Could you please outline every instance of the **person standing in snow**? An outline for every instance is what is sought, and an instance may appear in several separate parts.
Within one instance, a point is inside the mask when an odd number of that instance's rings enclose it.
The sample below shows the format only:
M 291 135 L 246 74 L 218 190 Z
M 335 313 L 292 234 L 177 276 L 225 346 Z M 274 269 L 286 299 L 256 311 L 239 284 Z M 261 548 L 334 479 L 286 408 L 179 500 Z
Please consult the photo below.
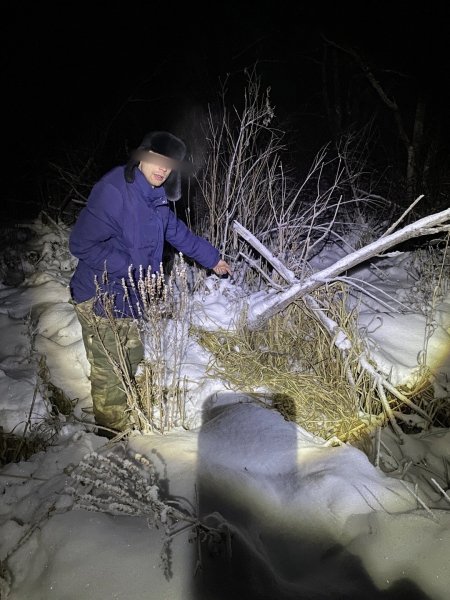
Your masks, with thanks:
M 130 425 L 126 395 L 106 353 L 118 358 L 116 334 L 120 335 L 120 344 L 125 351 L 129 372 L 132 377 L 145 354 L 137 326 L 133 319 L 136 314 L 133 298 L 125 299 L 122 279 L 128 280 L 130 271 L 138 275 L 140 267 L 153 273 L 159 272 L 163 256 L 164 242 L 168 242 L 178 251 L 221 276 L 232 273 L 228 263 L 220 257 L 219 251 L 206 240 L 194 234 L 169 206 L 169 201 L 177 201 L 181 196 L 181 174 L 188 164 L 185 160 L 186 147 L 183 141 L 167 131 L 154 131 L 145 135 L 140 145 L 132 154 L 127 164 L 113 168 L 95 184 L 70 234 L 69 250 L 79 260 L 70 282 L 71 297 L 82 329 L 83 340 L 91 370 L 90 377 L 95 424 L 118 431 L 125 431 Z M 104 316 L 99 298 L 99 291 L 114 299 L 115 321 L 116 325 L 112 331 L 109 319 Z M 97 315 L 98 328 L 92 326 L 92 313 Z

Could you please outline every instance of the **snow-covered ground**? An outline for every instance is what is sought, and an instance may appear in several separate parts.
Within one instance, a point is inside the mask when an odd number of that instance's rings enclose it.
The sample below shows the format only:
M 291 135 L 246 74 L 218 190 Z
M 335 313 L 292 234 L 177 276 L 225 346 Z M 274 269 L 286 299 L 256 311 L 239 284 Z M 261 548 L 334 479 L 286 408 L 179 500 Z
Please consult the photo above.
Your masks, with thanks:
M 90 401 L 87 364 L 78 323 L 69 300 L 68 282 L 75 264 L 67 250 L 67 227 L 35 220 L 30 252 L 22 257 L 23 283 L 0 287 L 0 422 L 5 432 L 22 433 L 28 421 L 37 427 L 48 415 L 48 402 L 38 374 L 37 356 L 44 355 L 53 383 L 76 401 L 75 416 L 67 418 L 52 444 L 26 461 L 7 464 L 0 469 L 0 598 L 9 600 L 202 599 L 248 598 L 263 599 L 397 598 L 447 600 L 450 587 L 448 560 L 450 548 L 450 430 L 434 429 L 405 436 L 401 446 L 387 428 L 382 437 L 385 460 L 393 462 L 390 476 L 373 464 L 361 450 L 351 446 L 331 446 L 244 395 L 228 391 L 220 381 L 202 379 L 209 356 L 193 343 L 185 367 L 192 384 L 187 405 L 190 429 L 175 428 L 166 434 L 137 435 L 111 445 L 88 426 Z M 208 525 L 231 534 L 231 555 L 225 541 L 199 548 L 188 527 L 173 538 L 169 553 L 164 553 L 164 529 L 156 528 L 147 514 L 128 516 L 74 509 L 74 498 L 68 487 L 81 460 L 94 451 L 104 456 L 111 483 L 126 487 L 112 465 L 126 466 L 146 486 L 149 460 L 153 463 L 168 495 L 203 515 L 211 514 Z M 366 300 L 359 312 L 360 325 L 368 332 L 374 359 L 395 385 L 413 378 L 430 328 L 419 302 L 410 312 L 395 312 Z M 435 395 L 444 401 L 450 398 L 450 292 L 435 308 L 432 334 L 426 360 L 433 372 Z M 411 277 L 411 256 L 394 252 L 374 267 L 361 267 L 351 275 L 385 290 L 392 297 L 411 306 L 411 294 L 418 298 Z M 199 301 L 203 315 L 222 326 L 232 314 L 233 283 L 212 278 Z

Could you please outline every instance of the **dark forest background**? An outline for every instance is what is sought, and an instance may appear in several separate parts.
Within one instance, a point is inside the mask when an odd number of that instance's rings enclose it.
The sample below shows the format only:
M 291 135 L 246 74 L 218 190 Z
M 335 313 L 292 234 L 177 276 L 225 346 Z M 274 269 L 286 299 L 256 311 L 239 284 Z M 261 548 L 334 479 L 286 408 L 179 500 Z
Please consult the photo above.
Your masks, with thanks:
M 94 180 L 116 164 L 122 164 L 147 131 L 166 128 L 183 137 L 191 149 L 202 140 L 201 124 L 226 82 L 228 104 L 239 106 L 243 100 L 246 70 L 256 69 L 275 109 L 276 125 L 284 133 L 288 159 L 301 176 L 323 144 L 339 145 L 344 135 L 362 136 L 367 167 L 377 174 L 381 195 L 405 207 L 419 194 L 425 194 L 420 210 L 429 213 L 449 207 L 450 163 L 450 72 L 448 24 L 450 11 L 447 3 L 427 2 L 415 6 L 406 2 L 317 3 L 272 1 L 215 3 L 135 2 L 80 2 L 74 3 L 39 2 L 24 9 L 19 3 L 5 2 L 1 10 L 4 174 L 2 180 L 2 206 L 5 220 L 23 219 L 45 207 L 61 207 L 77 197 L 82 202 Z

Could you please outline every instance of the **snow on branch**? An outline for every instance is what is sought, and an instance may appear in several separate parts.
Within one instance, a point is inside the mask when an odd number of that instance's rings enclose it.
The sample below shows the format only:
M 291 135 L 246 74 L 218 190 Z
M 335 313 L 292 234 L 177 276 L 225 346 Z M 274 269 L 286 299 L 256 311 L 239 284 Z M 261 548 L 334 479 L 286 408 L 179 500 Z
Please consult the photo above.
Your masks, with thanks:
M 86 455 L 71 471 L 69 479 L 66 483 L 66 492 L 72 496 L 74 501 L 73 509 L 102 512 L 113 515 L 142 516 L 147 517 L 147 524 L 163 530 L 165 539 L 160 556 L 165 577 L 168 581 L 172 576 L 172 555 L 171 544 L 174 537 L 186 530 L 190 531 L 191 541 L 196 540 L 197 544 L 206 540 L 211 544 L 219 544 L 225 542 L 229 546 L 227 523 L 223 520 L 217 527 L 211 527 L 197 517 L 195 510 L 188 501 L 181 498 L 169 496 L 166 491 L 166 480 L 161 478 L 156 468 L 155 461 L 139 453 L 131 452 L 124 443 L 116 445 L 114 449 L 103 454 L 94 451 Z M 163 458 L 153 451 L 156 458 L 163 462 Z
M 317 302 L 310 292 L 325 284 L 347 269 L 360 263 L 407 239 L 450 229 L 450 209 L 429 216 L 409 225 L 397 232 L 381 238 L 341 259 L 328 268 L 312 275 L 303 281 L 298 280 L 291 271 L 248 231 L 238 223 L 234 223 L 234 230 L 255 248 L 289 284 L 289 288 L 283 292 L 277 293 L 270 299 L 265 301 L 264 310 L 249 317 L 248 326 L 253 329 L 260 326 L 270 318 L 285 308 L 292 302 L 300 298 L 309 306 L 315 316 L 322 324 L 329 333 L 335 345 L 345 357 L 352 348 L 352 343 L 339 324 L 325 314 L 324 310 Z M 429 417 L 424 411 L 398 390 L 381 374 L 373 367 L 364 352 L 357 357 L 360 368 L 369 374 L 377 389 L 387 417 L 397 435 L 402 438 L 402 432 L 397 424 L 392 410 L 385 394 L 385 389 L 429 422 Z M 354 384 L 352 376 L 348 369 L 347 376 L 350 384 Z
M 375 256 L 379 255 L 390 248 L 409 239 L 450 230 L 450 208 L 438 213 L 432 214 L 406 226 L 398 231 L 383 237 L 347 255 L 328 267 L 313 274 L 301 281 L 295 278 L 288 269 L 265 248 L 254 236 L 235 221 L 233 225 L 234 230 L 258 250 L 286 280 L 289 286 L 286 290 L 274 294 L 252 308 L 252 313 L 249 317 L 248 326 L 256 328 L 260 326 L 271 317 L 283 310 L 291 303 L 308 294 L 314 290 L 329 282 L 335 277 Z

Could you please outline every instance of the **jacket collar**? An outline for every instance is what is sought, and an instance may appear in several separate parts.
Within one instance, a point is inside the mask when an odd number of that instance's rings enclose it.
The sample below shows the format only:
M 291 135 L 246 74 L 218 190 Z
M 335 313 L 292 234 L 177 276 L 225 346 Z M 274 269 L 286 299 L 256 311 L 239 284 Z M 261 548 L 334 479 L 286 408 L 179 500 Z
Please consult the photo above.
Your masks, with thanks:
M 167 199 L 165 191 L 164 186 L 159 187 L 155 187 L 150 184 L 140 170 L 136 168 L 135 184 L 146 201 L 151 202 L 157 201 L 158 204 L 167 204 Z

